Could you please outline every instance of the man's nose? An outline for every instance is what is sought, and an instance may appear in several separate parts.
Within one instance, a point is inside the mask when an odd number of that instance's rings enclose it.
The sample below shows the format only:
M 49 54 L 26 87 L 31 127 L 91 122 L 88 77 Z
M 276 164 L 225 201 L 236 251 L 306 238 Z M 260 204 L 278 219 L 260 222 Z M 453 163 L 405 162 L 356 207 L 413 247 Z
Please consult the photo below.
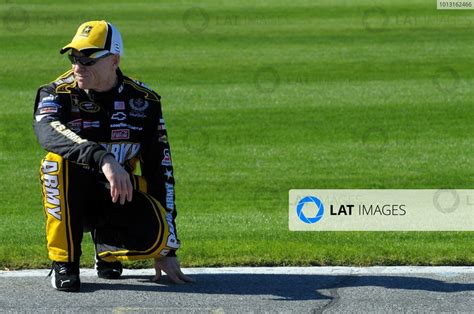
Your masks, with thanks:
M 74 72 L 84 72 L 86 69 L 86 67 L 82 65 L 78 62 L 72 65 L 73 67 Z

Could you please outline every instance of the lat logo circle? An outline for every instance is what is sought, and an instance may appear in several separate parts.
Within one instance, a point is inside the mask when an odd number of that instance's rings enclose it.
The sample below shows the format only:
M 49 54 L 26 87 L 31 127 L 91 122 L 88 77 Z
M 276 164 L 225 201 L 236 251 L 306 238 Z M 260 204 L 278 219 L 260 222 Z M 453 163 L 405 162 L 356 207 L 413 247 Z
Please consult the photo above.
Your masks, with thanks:
M 460 204 L 460 197 L 458 193 L 454 190 L 437 190 L 433 197 L 433 204 L 437 210 L 443 213 L 448 214 L 453 212 L 457 210 Z
M 297 214 L 300 220 L 304 222 L 304 223 L 311 224 L 315 223 L 322 219 L 322 218 L 324 214 L 324 206 L 323 204 L 317 197 L 313 196 L 306 196 L 299 201 L 296 208 Z M 309 203 L 309 204 L 313 203 L 316 206 L 317 210 L 314 217 L 308 217 L 304 214 L 303 210 L 304 206 Z

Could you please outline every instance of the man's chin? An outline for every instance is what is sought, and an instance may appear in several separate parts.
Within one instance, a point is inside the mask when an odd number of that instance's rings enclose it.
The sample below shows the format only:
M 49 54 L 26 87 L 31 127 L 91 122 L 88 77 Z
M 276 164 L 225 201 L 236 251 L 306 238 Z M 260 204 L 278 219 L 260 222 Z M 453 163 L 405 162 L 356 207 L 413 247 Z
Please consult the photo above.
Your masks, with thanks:
M 77 80 L 78 87 L 81 89 L 90 89 L 90 84 L 86 84 L 88 83 L 80 80 Z

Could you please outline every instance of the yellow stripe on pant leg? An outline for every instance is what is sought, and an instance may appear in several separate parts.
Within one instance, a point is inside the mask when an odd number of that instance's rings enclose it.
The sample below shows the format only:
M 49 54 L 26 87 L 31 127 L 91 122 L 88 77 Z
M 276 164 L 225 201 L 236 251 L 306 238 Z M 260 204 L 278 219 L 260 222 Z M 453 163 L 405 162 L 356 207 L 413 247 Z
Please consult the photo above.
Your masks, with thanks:
M 67 220 L 67 227 L 66 225 L 67 233 L 67 238 L 70 255 L 69 254 L 70 260 L 71 261 L 78 261 L 78 256 L 77 259 L 74 253 L 74 243 L 72 231 L 71 220 L 70 208 L 68 199 L 69 195 L 69 167 L 70 163 L 67 160 L 63 159 L 63 164 L 65 168 L 65 174 L 64 179 L 65 191 L 64 205 L 65 203 L 64 212 L 65 213 Z
M 67 204 L 65 201 L 66 188 L 63 176 L 63 165 L 65 164 L 62 157 L 53 153 L 48 153 L 42 162 L 41 169 L 41 177 L 43 197 L 43 205 L 46 216 L 46 232 L 48 252 L 48 256 L 51 260 L 61 262 L 68 262 L 72 260 L 72 249 L 71 244 L 72 240 L 70 231 L 68 227 L 69 223 Z

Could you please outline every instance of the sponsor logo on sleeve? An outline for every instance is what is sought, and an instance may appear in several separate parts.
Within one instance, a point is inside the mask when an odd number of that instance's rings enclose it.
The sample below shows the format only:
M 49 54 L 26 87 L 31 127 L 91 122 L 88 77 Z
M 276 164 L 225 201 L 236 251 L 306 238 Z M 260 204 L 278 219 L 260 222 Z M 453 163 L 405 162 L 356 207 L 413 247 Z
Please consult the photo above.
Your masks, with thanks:
M 58 96 L 51 95 L 41 99 L 41 100 L 38 104 L 38 109 L 45 107 L 60 107 L 61 105 L 56 101 L 57 97 Z
M 116 140 L 129 139 L 130 137 L 130 130 L 128 129 L 119 129 L 115 130 L 112 130 L 111 134 L 111 138 L 112 140 Z
M 57 96 L 53 95 L 48 95 L 50 96 L 43 97 L 41 100 L 41 102 L 55 102 L 55 101 L 57 98 Z
M 165 122 L 163 118 L 162 117 L 159 121 L 158 130 L 166 130 L 166 127 Z
M 124 143 L 118 142 L 120 143 L 101 143 L 101 144 L 108 152 L 112 153 L 117 161 L 121 164 L 125 163 L 124 162 L 133 158 L 137 155 L 140 149 L 140 144 L 138 143 Z
M 166 135 L 163 135 L 159 137 L 158 140 L 159 142 L 164 143 L 168 143 L 168 139 Z
M 174 209 L 174 187 L 173 185 L 169 183 L 165 183 L 166 191 L 166 205 L 167 209 L 172 210 Z
M 78 144 L 86 143 L 88 141 L 85 139 L 83 139 L 78 135 L 71 130 L 69 129 L 59 121 L 52 121 L 50 124 L 56 131 L 70 140 L 73 141 Z
M 58 107 L 56 106 L 52 106 L 48 107 L 41 107 L 39 110 L 39 114 L 40 114 L 57 113 L 58 111 Z
M 53 113 L 57 113 L 58 111 L 61 106 L 57 101 L 56 103 L 57 96 L 51 95 L 50 95 L 41 99 L 41 100 L 38 104 L 39 113 L 42 114 Z
M 45 107 L 55 107 L 59 108 L 60 106 L 60 104 L 56 102 L 50 101 L 43 101 L 45 100 L 41 101 L 38 105 L 38 107 L 39 109 Z
M 166 175 L 168 180 L 173 177 L 173 175 L 172 170 L 168 169 L 166 169 L 165 173 L 165 177 Z
M 170 157 L 169 149 L 167 148 L 165 148 L 163 152 L 164 156 L 163 160 L 161 161 L 161 165 L 166 166 L 172 166 L 171 155 Z
M 180 243 L 178 239 L 176 237 L 176 233 L 173 222 L 173 217 L 172 213 L 174 210 L 174 203 L 171 203 L 171 208 L 167 206 L 170 211 L 167 212 L 165 217 L 168 225 L 169 227 L 169 235 L 167 241 L 167 246 L 172 249 L 177 249 L 180 247 Z M 169 184 L 166 185 L 167 195 L 167 201 L 168 203 L 168 198 L 171 200 L 172 196 L 168 197 L 168 191 L 172 194 L 173 186 Z

